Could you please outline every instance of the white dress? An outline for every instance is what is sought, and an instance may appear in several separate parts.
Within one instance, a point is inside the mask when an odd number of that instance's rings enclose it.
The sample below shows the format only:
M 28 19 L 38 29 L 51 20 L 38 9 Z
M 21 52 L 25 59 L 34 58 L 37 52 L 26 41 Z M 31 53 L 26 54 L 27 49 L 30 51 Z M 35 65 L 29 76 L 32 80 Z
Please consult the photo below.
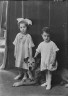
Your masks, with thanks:
M 52 69 L 54 70 L 54 68 L 52 67 L 53 64 L 56 63 L 56 65 L 54 67 L 57 68 L 57 62 L 55 62 L 55 52 L 59 50 L 58 48 L 56 45 L 53 41 L 51 41 L 47 43 L 45 41 L 41 42 L 36 50 L 37 52 L 41 53 L 41 66 L 40 66 L 40 69 L 42 71 L 47 69 L 52 71 Z M 50 66 L 51 66 L 51 67 Z M 52 68 L 51 68 L 52 67 Z
M 15 46 L 14 55 L 16 60 L 15 63 L 15 67 L 20 67 L 24 69 L 28 69 L 27 63 L 26 65 L 24 62 L 24 58 L 30 57 L 29 54 L 29 49 L 30 47 L 34 47 L 34 44 L 30 35 L 29 34 L 23 35 L 22 33 L 18 33 L 16 36 L 16 37 L 13 43 Z

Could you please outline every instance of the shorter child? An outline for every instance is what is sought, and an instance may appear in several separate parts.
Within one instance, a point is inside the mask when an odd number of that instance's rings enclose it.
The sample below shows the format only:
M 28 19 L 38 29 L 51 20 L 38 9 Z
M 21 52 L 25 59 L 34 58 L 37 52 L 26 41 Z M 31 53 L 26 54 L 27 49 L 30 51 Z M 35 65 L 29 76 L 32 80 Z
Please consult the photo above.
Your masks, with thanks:
M 59 51 L 58 47 L 56 45 L 53 41 L 50 40 L 50 31 L 49 27 L 44 27 L 42 30 L 42 34 L 43 42 L 42 42 L 39 44 L 37 50 L 36 48 L 36 52 L 34 57 L 35 59 L 40 52 L 41 54 L 41 64 L 40 69 L 41 71 L 45 71 L 46 69 L 46 82 L 40 86 L 47 86 L 46 89 L 47 90 L 49 90 L 51 87 L 51 78 L 52 76 L 51 71 L 53 71 L 57 69 L 56 55 L 57 51 Z

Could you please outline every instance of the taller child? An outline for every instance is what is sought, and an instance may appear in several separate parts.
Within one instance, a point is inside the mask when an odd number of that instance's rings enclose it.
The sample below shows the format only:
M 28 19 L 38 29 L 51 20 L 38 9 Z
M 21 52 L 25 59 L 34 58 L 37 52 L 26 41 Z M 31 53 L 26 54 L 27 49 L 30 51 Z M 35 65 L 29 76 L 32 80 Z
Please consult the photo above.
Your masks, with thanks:
M 29 58 L 32 59 L 32 47 L 34 47 L 34 43 L 33 42 L 30 34 L 28 34 L 28 29 L 29 25 L 32 25 L 32 21 L 28 19 L 20 18 L 17 19 L 18 23 L 18 24 L 20 31 L 16 36 L 14 42 L 13 43 L 15 47 L 14 54 L 16 60 L 15 61 L 15 67 L 24 69 L 27 71 L 24 71 L 24 75 L 23 80 L 26 80 L 27 78 L 27 74 L 28 66 L 24 61 L 24 60 Z M 19 75 L 14 78 L 16 80 L 20 78 L 22 74 L 21 73 L 19 70 Z M 29 78 L 32 79 L 31 75 L 29 75 Z

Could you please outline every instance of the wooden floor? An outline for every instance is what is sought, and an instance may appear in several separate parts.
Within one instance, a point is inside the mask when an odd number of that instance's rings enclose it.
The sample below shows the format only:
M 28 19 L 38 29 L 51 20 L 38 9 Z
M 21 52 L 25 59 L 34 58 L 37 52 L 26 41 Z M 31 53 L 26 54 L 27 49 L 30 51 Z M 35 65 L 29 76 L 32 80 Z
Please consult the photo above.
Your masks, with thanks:
M 12 71 L 0 70 L 0 96 L 68 96 L 68 88 L 66 88 L 63 86 L 57 85 L 53 87 L 52 88 L 52 89 L 48 91 L 47 92 L 45 87 L 41 87 L 40 85 L 32 86 L 33 85 L 29 86 L 26 86 L 12 87 L 13 83 L 15 82 L 13 78 L 17 75 L 17 72 L 13 70 Z

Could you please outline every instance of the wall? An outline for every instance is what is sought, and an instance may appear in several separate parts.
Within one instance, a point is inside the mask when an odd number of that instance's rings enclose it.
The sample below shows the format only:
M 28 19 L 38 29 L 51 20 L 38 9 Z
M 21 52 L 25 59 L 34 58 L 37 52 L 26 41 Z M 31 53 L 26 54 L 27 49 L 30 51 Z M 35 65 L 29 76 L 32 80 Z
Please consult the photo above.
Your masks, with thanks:
M 64 2 L 56 2 L 58 3 L 54 2 L 51 2 L 51 6 L 50 13 L 51 14 L 50 19 L 50 23 L 53 33 L 53 40 L 58 46 L 60 50 L 58 56 L 59 67 L 61 70 L 61 67 L 68 67 L 66 66 L 67 64 L 67 60 L 66 62 L 67 56 L 66 52 L 67 53 L 68 52 L 67 49 L 66 44 L 67 46 L 67 37 L 68 39 L 67 34 L 68 34 L 67 29 L 67 4 L 68 2 L 66 1 Z

